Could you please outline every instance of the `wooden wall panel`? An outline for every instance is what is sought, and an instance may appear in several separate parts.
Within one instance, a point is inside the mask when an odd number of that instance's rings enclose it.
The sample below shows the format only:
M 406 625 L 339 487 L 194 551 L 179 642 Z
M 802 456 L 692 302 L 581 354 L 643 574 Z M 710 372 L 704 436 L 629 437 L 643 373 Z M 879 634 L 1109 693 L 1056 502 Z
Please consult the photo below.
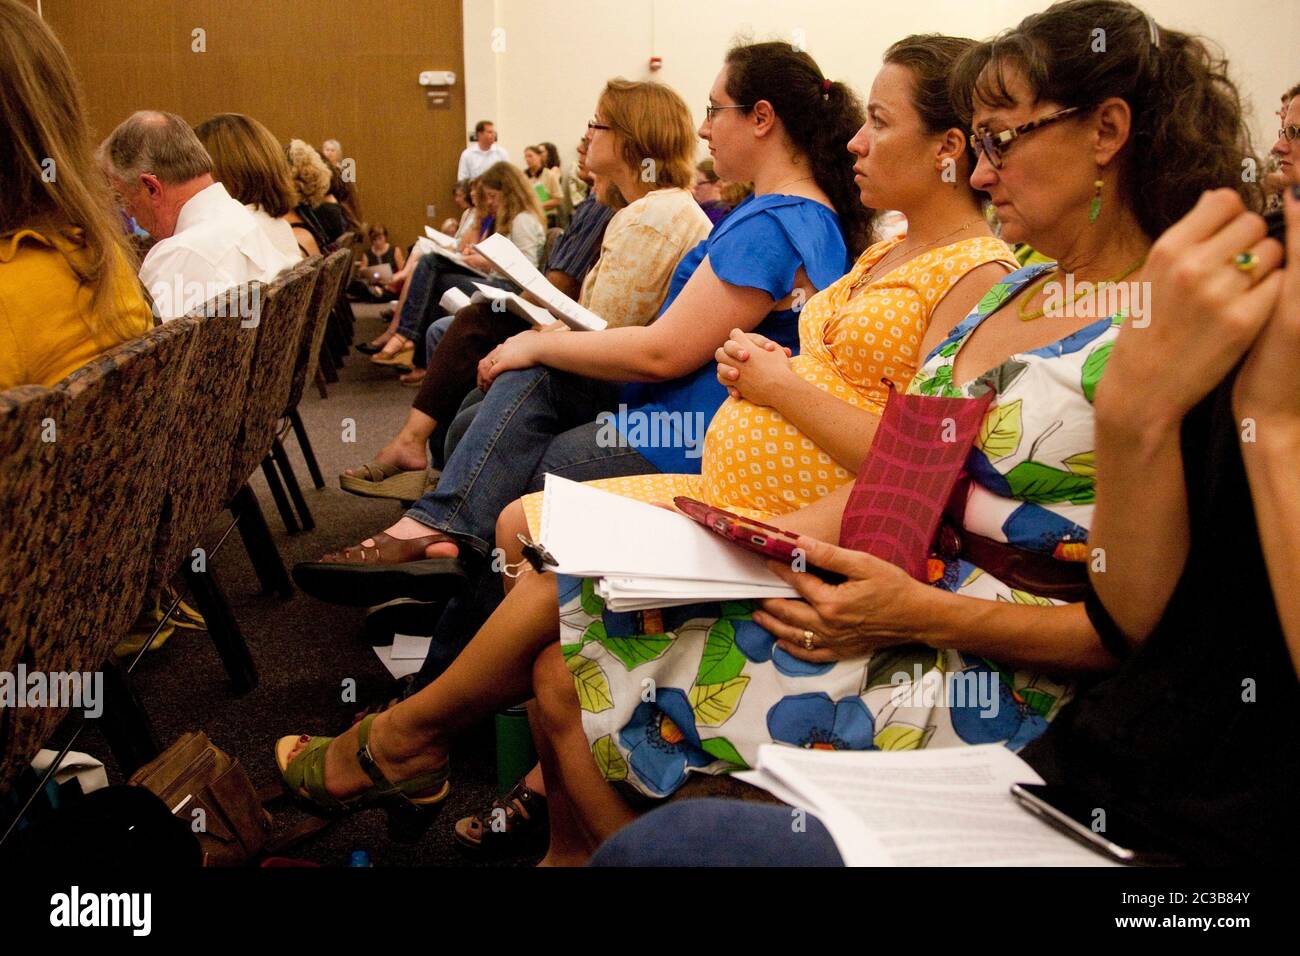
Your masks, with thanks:
M 427 221 L 426 206 L 434 204 L 437 221 L 455 213 L 451 197 L 457 159 L 466 142 L 461 0 L 409 0 L 371 5 L 348 0 L 42 0 L 44 16 L 64 44 L 86 90 L 92 126 L 101 137 L 135 109 L 154 108 L 176 112 L 195 125 L 217 112 L 240 112 L 257 117 L 282 141 L 297 137 L 317 145 L 330 136 L 342 141 L 345 157 L 355 159 L 358 191 L 367 221 L 387 223 L 395 242 L 409 244 Z M 459 84 L 451 88 L 450 109 L 430 110 L 416 76 L 424 69 L 455 70 Z M 194 30 L 203 30 L 204 52 L 195 52 Z

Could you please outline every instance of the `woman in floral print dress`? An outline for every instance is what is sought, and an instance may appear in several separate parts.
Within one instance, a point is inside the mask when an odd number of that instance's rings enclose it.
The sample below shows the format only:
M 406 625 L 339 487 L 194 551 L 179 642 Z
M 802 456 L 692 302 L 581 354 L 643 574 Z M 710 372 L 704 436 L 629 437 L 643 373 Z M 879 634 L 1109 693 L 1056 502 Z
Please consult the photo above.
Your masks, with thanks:
M 1068 684 L 1031 669 L 1000 665 L 981 654 L 907 643 L 843 661 L 809 662 L 794 656 L 753 618 L 751 602 L 690 606 L 635 613 L 605 612 L 591 580 L 560 577 L 561 643 L 578 691 L 584 729 L 605 779 L 626 782 L 648 796 L 666 796 L 684 781 L 687 768 L 716 774 L 753 765 L 758 745 L 771 742 L 837 749 L 895 749 L 997 742 L 1018 749 L 1040 733 L 1068 697 Z M 1054 342 L 1009 357 L 989 371 L 957 386 L 952 371 L 963 346 L 999 306 L 1053 269 L 1050 264 L 1022 268 L 994 286 L 930 356 L 908 388 L 912 394 L 972 397 L 996 389 L 967 462 L 970 481 L 964 516 L 964 531 L 1066 561 L 1084 560 L 1093 496 L 1092 397 L 1122 317 L 1102 317 Z M 966 598 L 1049 607 L 1066 603 L 1008 585 L 963 558 L 932 562 L 934 586 Z

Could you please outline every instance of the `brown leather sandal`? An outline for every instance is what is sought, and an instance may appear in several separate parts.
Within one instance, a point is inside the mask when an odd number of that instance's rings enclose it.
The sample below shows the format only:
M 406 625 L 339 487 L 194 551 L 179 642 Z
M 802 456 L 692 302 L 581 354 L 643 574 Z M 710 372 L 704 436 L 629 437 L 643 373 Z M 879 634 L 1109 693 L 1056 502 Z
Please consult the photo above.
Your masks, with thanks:
M 523 779 L 505 795 L 496 798 L 485 813 L 460 819 L 455 825 L 454 838 L 461 847 L 478 853 L 504 855 L 526 852 L 547 831 L 548 817 L 546 798 L 527 787 Z
M 298 563 L 293 569 L 293 579 L 304 592 L 329 603 L 368 607 L 404 596 L 432 602 L 447 597 L 463 588 L 465 579 L 464 571 L 459 558 L 424 558 L 425 549 L 430 545 L 442 542 L 454 543 L 463 550 L 465 545 L 443 531 L 413 539 L 399 539 L 382 532 L 371 536 L 373 546 L 357 545 L 324 555 L 319 561 Z

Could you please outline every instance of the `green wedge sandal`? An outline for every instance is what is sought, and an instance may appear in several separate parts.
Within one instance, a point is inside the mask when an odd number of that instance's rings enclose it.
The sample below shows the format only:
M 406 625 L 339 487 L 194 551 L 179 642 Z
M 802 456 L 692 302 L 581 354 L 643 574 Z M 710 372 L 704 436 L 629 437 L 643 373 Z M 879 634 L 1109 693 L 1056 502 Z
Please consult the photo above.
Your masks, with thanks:
M 287 756 L 301 737 L 293 735 L 280 738 L 276 745 L 276 758 L 284 783 L 291 791 L 323 809 L 338 812 L 395 802 L 418 808 L 429 807 L 442 802 L 450 792 L 449 766 L 395 783 L 389 781 L 382 773 L 371 755 L 368 741 L 375 714 L 363 718 L 359 725 L 358 763 L 374 783 L 373 787 L 353 797 L 342 800 L 326 792 L 324 782 L 325 752 L 332 737 L 312 737 L 310 742 L 291 762 Z

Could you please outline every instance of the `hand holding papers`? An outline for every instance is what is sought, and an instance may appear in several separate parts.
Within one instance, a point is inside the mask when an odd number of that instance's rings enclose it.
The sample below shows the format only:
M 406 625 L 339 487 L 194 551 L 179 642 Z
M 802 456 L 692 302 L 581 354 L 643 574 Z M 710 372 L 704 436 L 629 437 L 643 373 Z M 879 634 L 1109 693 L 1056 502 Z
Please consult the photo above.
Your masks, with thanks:
M 425 255 L 432 254 L 437 255 L 476 275 L 486 278 L 486 274 L 480 270 L 468 265 L 458 251 L 454 240 L 425 226 L 426 235 L 418 239 L 414 248 Z
M 508 238 L 499 234 L 494 234 L 476 245 L 474 249 L 525 291 L 531 293 L 567 325 L 574 330 L 598 330 L 606 328 L 607 324 L 604 320 L 574 301 L 554 287 L 524 256 Z

